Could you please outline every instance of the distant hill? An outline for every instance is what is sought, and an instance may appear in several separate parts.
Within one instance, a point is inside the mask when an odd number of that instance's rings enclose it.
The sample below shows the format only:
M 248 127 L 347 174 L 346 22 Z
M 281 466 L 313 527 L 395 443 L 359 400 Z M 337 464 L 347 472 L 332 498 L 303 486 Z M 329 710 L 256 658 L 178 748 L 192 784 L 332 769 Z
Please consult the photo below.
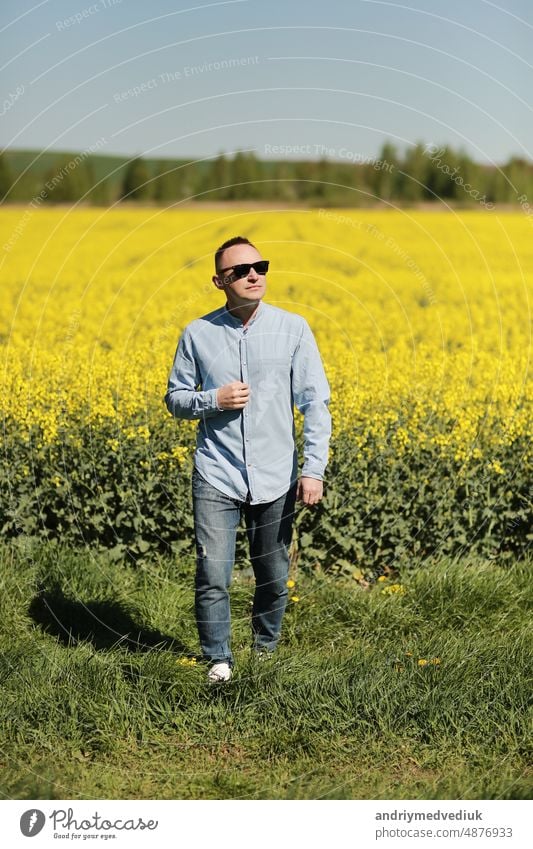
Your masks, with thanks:
M 343 159 L 298 160 L 294 159 L 260 160 L 251 152 L 238 152 L 231 158 L 223 154 L 197 162 L 193 159 L 162 159 L 109 155 L 93 149 L 92 153 L 71 151 L 7 150 L 0 154 L 0 200 L 5 196 L 5 202 L 30 202 L 40 196 L 40 203 L 67 203 L 81 201 L 88 204 L 107 205 L 123 198 L 130 201 L 164 204 L 187 199 L 202 201 L 250 201 L 295 202 L 315 206 L 370 206 L 381 200 L 404 205 L 427 203 L 443 200 L 457 206 L 493 208 L 494 204 L 517 204 L 533 218 L 533 163 L 515 156 L 500 167 L 483 165 L 447 147 L 419 143 L 399 155 L 392 144 L 386 142 L 376 159 L 353 154 Z
M 9 196 L 10 201 L 28 200 L 39 194 L 47 177 L 57 172 L 71 162 L 75 162 L 80 155 L 80 151 L 62 151 L 18 150 L 7 149 L 4 155 L 15 185 Z M 105 202 L 112 202 L 120 193 L 120 188 L 124 179 L 126 169 L 131 157 L 117 155 L 91 154 L 84 159 L 84 163 L 89 163 L 92 169 L 93 180 L 92 185 L 105 181 L 105 186 L 95 193 Z M 149 159 L 144 160 L 151 174 L 156 174 L 158 165 L 164 160 Z M 172 160 L 173 167 L 185 165 L 187 160 Z

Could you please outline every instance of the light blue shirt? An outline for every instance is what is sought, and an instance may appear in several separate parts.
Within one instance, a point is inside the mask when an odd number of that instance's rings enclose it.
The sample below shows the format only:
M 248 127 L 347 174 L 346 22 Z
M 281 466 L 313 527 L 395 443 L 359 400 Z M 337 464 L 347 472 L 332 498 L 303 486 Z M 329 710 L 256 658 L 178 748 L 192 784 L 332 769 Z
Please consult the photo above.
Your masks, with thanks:
M 331 435 L 330 390 L 316 342 L 306 318 L 261 301 L 254 315 L 247 325 L 229 311 L 227 304 L 189 323 L 179 339 L 164 401 L 173 417 L 190 420 L 199 419 L 194 464 L 201 476 L 221 492 L 244 502 L 248 495 L 251 504 L 270 502 L 284 494 L 298 480 L 298 457 L 295 440 L 294 404 L 304 416 L 304 462 L 300 475 L 322 479 L 327 464 L 329 440 Z M 217 407 L 216 390 L 226 384 L 239 380 L 249 385 L 251 395 L 243 409 L 225 410 Z

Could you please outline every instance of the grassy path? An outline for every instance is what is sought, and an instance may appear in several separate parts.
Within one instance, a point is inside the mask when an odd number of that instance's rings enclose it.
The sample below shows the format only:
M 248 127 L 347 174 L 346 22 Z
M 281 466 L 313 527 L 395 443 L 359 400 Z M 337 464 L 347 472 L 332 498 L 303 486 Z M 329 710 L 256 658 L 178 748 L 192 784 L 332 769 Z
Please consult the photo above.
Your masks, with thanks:
M 220 798 L 530 799 L 533 785 L 531 762 L 531 561 L 504 567 L 491 563 L 436 561 L 401 571 L 404 592 L 383 593 L 386 583 L 363 589 L 354 581 L 300 575 L 284 623 L 283 639 L 275 660 L 259 663 L 249 653 L 249 614 L 254 584 L 238 571 L 231 591 L 236 672 L 229 685 L 212 687 L 205 682 L 205 667 L 194 659 L 198 648 L 193 615 L 193 563 L 160 563 L 137 569 L 113 565 L 103 557 L 47 545 L 36 547 L 12 544 L 1 547 L 0 758 L 2 795 L 15 798 Z

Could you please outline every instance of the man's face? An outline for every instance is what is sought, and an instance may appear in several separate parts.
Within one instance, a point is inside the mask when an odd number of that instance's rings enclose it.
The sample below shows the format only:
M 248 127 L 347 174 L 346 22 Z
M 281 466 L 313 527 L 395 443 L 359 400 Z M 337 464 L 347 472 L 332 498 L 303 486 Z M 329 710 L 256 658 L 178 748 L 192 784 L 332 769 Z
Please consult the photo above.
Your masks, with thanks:
M 244 244 L 238 244 L 227 248 L 219 259 L 219 273 L 213 277 L 213 281 L 217 287 L 224 290 L 229 304 L 233 306 L 257 303 L 264 296 L 266 289 L 266 275 L 256 273 L 255 268 L 250 268 L 249 272 L 244 276 L 237 278 L 233 268 L 241 264 L 258 262 L 262 259 L 261 255 L 254 247 Z

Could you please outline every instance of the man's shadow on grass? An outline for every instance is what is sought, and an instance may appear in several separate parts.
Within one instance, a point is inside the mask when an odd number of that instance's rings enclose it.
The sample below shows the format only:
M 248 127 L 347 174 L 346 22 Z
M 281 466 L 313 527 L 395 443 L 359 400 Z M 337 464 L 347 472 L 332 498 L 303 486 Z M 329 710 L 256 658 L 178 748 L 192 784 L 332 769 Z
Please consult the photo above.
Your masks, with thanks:
M 132 652 L 145 652 L 158 648 L 172 651 L 191 658 L 196 656 L 183 643 L 159 631 L 142 628 L 133 618 L 129 611 L 123 604 L 109 600 L 98 600 L 83 602 L 66 596 L 58 583 L 41 589 L 29 605 L 28 612 L 33 621 L 46 633 L 54 636 L 66 646 L 72 647 L 81 641 L 89 642 L 98 650 L 104 651 L 119 648 Z

